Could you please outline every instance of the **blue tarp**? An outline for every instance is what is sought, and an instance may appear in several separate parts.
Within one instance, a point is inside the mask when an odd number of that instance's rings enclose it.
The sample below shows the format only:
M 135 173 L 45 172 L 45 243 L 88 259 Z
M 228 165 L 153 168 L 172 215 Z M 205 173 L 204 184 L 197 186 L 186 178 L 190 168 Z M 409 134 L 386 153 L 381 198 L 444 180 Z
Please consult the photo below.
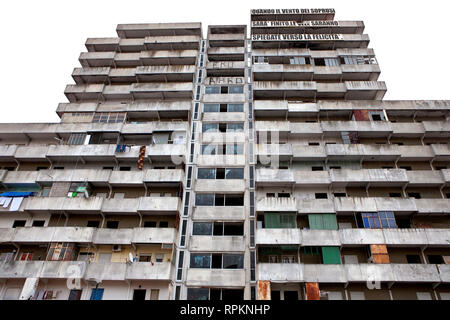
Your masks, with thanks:
M 33 192 L 5 192 L 0 194 L 0 197 L 26 197 L 31 196 L 35 193 Z

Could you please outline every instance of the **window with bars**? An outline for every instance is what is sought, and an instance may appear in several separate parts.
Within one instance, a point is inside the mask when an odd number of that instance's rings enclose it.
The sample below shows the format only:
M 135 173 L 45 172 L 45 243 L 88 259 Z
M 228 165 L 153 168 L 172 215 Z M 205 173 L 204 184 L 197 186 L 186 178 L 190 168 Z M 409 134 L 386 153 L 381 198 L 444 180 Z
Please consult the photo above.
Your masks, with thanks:
M 345 57 L 341 57 L 340 60 L 342 64 L 356 65 L 371 64 L 377 64 L 376 58 L 375 57 L 367 56 L 343 56 Z
M 112 112 L 110 113 L 106 112 L 104 113 L 95 113 L 93 118 L 92 121 L 94 123 L 122 123 L 124 122 L 126 117 L 126 113 Z

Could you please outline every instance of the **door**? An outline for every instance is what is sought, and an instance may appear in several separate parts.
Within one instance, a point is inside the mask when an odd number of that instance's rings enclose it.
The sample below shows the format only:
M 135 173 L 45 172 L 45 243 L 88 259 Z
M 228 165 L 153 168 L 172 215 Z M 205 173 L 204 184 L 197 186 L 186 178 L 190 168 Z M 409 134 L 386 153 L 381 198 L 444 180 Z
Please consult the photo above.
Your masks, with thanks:
M 135 289 L 133 293 L 133 300 L 145 300 L 146 292 L 146 290 L 144 289 Z
M 93 288 L 91 294 L 90 300 L 102 300 L 104 289 L 102 288 Z

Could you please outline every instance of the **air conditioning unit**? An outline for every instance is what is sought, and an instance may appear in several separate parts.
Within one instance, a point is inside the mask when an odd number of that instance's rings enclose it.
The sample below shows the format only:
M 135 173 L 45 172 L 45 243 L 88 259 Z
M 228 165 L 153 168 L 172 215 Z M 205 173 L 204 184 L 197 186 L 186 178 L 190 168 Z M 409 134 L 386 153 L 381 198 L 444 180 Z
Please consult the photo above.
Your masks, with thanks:
M 322 298 L 328 298 L 328 293 L 330 292 L 324 291 L 320 291 L 319 289 L 319 296 Z
M 114 252 L 118 252 L 122 251 L 122 249 L 121 245 L 113 245 L 113 247 L 112 251 Z

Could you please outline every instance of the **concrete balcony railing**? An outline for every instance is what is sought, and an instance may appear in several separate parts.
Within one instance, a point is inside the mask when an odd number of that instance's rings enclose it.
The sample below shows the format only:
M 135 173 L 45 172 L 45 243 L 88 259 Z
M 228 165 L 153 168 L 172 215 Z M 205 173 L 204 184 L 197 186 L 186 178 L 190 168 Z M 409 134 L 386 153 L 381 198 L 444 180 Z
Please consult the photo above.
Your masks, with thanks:
M 52 147 L 48 145 L 35 145 L 33 146 L 18 146 L 14 155 L 14 158 L 20 161 L 43 161 L 43 162 L 47 161 L 47 158 L 48 150 Z M 7 156 L 7 154 L 3 156 Z
M 337 213 L 342 212 L 374 212 L 383 211 L 406 212 L 406 213 L 417 212 L 417 208 L 414 199 L 391 198 L 357 197 L 352 197 L 350 198 L 335 198 L 334 201 L 335 210 Z
M 100 282 L 106 280 L 122 281 L 126 280 L 127 263 L 122 263 L 100 262 L 88 263 L 86 269 L 84 276 L 84 279 L 91 281 L 95 281 Z
M 314 172 L 306 171 L 295 170 L 294 173 L 294 177 L 295 183 L 296 185 L 313 186 L 325 186 L 330 184 L 330 177 L 328 172 L 324 171 L 318 171 Z
M 379 65 L 375 64 L 369 65 L 342 65 L 340 66 L 342 73 L 342 79 L 348 81 L 354 80 L 361 81 L 376 81 L 378 78 L 381 72 Z
M 106 184 L 110 180 L 110 176 L 113 172 L 109 170 L 83 169 L 75 169 L 71 170 L 40 170 L 37 177 L 35 181 L 41 184 L 45 183 L 58 182 L 84 182 L 86 181 L 91 183 Z
M 14 155 L 15 155 L 18 148 L 18 146 L 16 145 L 0 145 L 0 159 L 3 161 L 14 161 Z
M 399 247 L 402 246 L 406 247 L 410 246 L 431 247 L 448 245 L 450 238 L 450 230 L 446 229 L 351 229 L 329 230 L 311 230 L 295 228 L 287 229 L 271 229 L 265 228 L 256 230 L 256 245 L 291 245 L 314 246 L 357 246 L 375 244 L 385 244 L 389 246 Z
M 143 65 L 160 66 L 187 65 L 195 65 L 197 58 L 198 54 L 198 50 L 159 50 L 157 51 L 143 51 L 140 55 L 140 59 Z
M 8 171 L 5 175 L 2 181 L 5 184 L 35 184 L 35 183 L 40 172 L 38 171 Z
M 110 67 L 114 66 L 114 60 L 116 53 L 111 51 L 109 52 L 85 52 L 81 53 L 79 57 L 79 61 L 83 67 Z
M 138 209 L 139 212 L 146 213 L 166 213 L 164 214 L 174 213 L 172 214 L 178 213 L 181 207 L 181 203 L 180 198 L 176 197 L 144 197 L 140 199 Z
M 126 53 L 119 52 L 121 53 L 116 53 L 114 60 L 115 66 L 119 67 L 120 68 L 127 68 L 136 67 L 140 65 L 141 65 L 140 56 L 140 52 L 124 52 Z
M 136 68 L 131 66 L 132 67 L 122 68 L 117 68 L 111 69 L 108 75 L 110 83 L 125 83 L 129 84 L 137 82 L 136 75 Z
M 185 35 L 201 35 L 201 23 L 140 23 L 136 24 L 119 24 L 117 27 L 117 31 L 118 35 L 122 38 L 144 38 L 148 36 L 153 36 L 176 35 L 182 36 Z
M 47 157 L 52 160 L 57 161 L 75 161 L 81 157 L 82 158 L 87 160 L 98 161 L 114 161 L 115 155 L 116 145 L 99 144 L 97 145 L 53 145 L 48 148 Z
M 222 166 L 245 166 L 246 156 L 244 155 L 197 155 L 196 159 L 198 160 L 196 161 L 199 166 L 209 166 L 213 165 Z
M 162 183 L 174 185 L 182 184 L 184 181 L 184 171 L 181 169 L 152 169 L 148 170 L 145 170 L 144 173 L 143 181 L 148 184 L 160 184 Z
M 24 228 L 15 228 L 15 233 L 11 236 L 10 242 L 17 243 L 40 243 L 63 242 L 91 243 L 94 233 L 95 228 L 75 227 L 28 227 Z
M 185 162 L 185 156 L 187 152 L 186 145 L 182 144 L 154 144 L 148 147 L 147 154 L 151 161 L 171 161 L 175 164 L 180 164 Z
M 243 61 L 244 59 L 245 48 L 243 46 L 241 47 L 209 47 L 207 50 L 208 55 L 208 59 L 211 61 Z
M 73 72 L 72 71 L 72 76 L 76 84 L 82 84 L 101 83 L 105 83 L 108 79 L 110 73 L 111 67 L 86 67 L 84 68 L 75 68 Z
M 293 144 L 292 147 L 293 153 L 293 157 L 291 158 L 295 161 L 320 161 L 325 160 L 327 156 L 325 152 L 325 148 L 322 146 L 312 146 L 296 144 Z
M 254 80 L 257 81 L 307 81 L 313 78 L 314 71 L 314 67 L 310 65 L 294 65 L 272 64 L 256 64 L 253 66 L 254 74 Z
M 260 198 L 262 199 L 257 199 L 256 204 L 256 210 L 260 212 L 298 212 L 296 198 Z
M 215 61 L 213 62 L 207 62 L 206 66 L 207 72 L 207 77 L 244 77 L 244 70 L 246 67 L 245 61 Z
M 225 207 L 208 207 L 198 206 L 194 208 L 193 215 L 193 220 L 203 221 L 206 220 L 234 221 L 241 221 L 245 220 L 245 212 L 244 207 L 227 206 Z
M 228 113 L 221 112 L 223 113 L 215 112 L 210 112 L 206 113 L 202 113 L 202 120 L 206 122 L 210 122 L 215 121 L 218 119 L 220 119 L 225 122 L 245 122 L 246 118 L 245 117 L 245 113 L 241 112 L 226 112 Z
M 357 160 L 366 159 L 384 161 L 393 161 L 401 156 L 401 152 L 398 146 L 394 145 L 377 145 L 355 144 L 336 144 L 334 145 L 326 145 L 325 148 L 326 153 L 329 159 L 337 160 L 342 159 L 350 160 L 352 159 Z
M 77 275 L 73 273 L 73 266 L 78 267 L 81 271 L 83 273 L 86 263 L 79 261 L 14 261 L 7 263 L 2 263 L 0 266 L 0 278 L 15 279 L 23 279 L 32 277 L 50 279 L 65 279 L 70 277 L 75 278 L 79 278 L 83 275 Z
M 102 206 L 103 198 L 95 197 L 87 198 L 89 199 L 78 197 L 74 198 L 64 197 L 30 197 L 32 198 L 27 198 L 23 205 L 24 211 L 31 212 L 46 212 L 50 213 L 55 212 L 60 212 L 62 211 L 70 213 L 96 213 L 100 213 Z
M 138 228 L 116 229 L 102 229 L 82 227 L 24 227 L 26 228 L 4 229 L 0 229 L 1 234 L 0 243 L 40 243 L 65 242 L 103 244 L 120 244 L 124 245 L 139 244 L 160 244 L 162 243 L 171 244 L 175 242 L 177 231 L 175 228 Z
M 414 199 L 414 202 L 416 206 L 419 213 L 429 214 L 436 213 L 442 214 L 447 213 L 449 212 L 450 204 L 450 199 Z
M 266 163 L 271 160 L 272 157 L 278 157 L 280 161 L 288 160 L 293 156 L 292 145 L 290 144 L 257 144 L 256 147 L 256 155 L 261 158 L 261 163 Z
M 245 270 L 216 269 L 195 269 L 191 268 L 187 270 L 186 281 L 186 286 L 196 286 L 229 287 L 245 287 Z
M 421 137 L 425 135 L 425 131 L 422 123 L 391 123 L 392 131 L 393 129 L 392 136 L 395 137 Z
M 89 52 L 114 51 L 116 51 L 116 50 L 120 42 L 120 38 L 116 37 L 111 37 L 109 38 L 88 38 L 85 44 L 85 45 Z
M 302 264 L 301 266 L 303 271 L 304 281 L 307 282 L 333 283 L 346 283 L 347 281 L 344 265 L 339 265 L 309 264 Z
M 363 186 L 369 184 L 372 186 L 401 186 L 406 184 L 410 181 L 408 176 L 406 170 L 402 169 L 363 169 L 359 170 L 343 169 L 332 169 L 329 171 L 331 183 L 336 186 Z
M 360 137 L 386 137 L 393 133 L 393 129 L 390 122 L 386 122 L 378 121 L 380 122 L 370 121 L 321 121 L 320 124 L 324 133 L 327 134 L 332 133 L 339 134 L 343 131 L 358 132 Z
M 412 171 L 407 171 L 406 174 L 408 178 L 409 184 L 411 186 L 440 186 L 445 185 L 445 181 L 441 172 L 440 171 L 422 170 L 416 170 Z
M 64 92 L 68 100 L 73 103 L 73 102 L 94 100 L 98 101 L 102 96 L 103 91 L 106 85 L 103 84 L 82 84 L 78 85 L 67 85 Z
M 244 143 L 247 137 L 246 133 L 242 132 L 212 132 L 208 131 L 201 134 L 201 141 L 203 144 L 224 143 Z M 222 117 L 219 118 L 222 119 Z
M 170 281 L 172 278 L 173 269 L 173 265 L 169 262 L 158 262 L 153 264 L 146 262 L 135 262 L 127 266 L 125 278 L 128 280 L 157 280 Z
M 297 263 L 290 264 L 276 263 L 258 263 L 257 268 L 257 279 L 262 281 L 285 282 L 303 282 L 304 277 L 303 274 L 303 270 L 301 265 Z
M 432 146 L 431 144 L 431 149 L 436 161 L 450 161 L 450 145 L 448 144 L 433 144 Z
M 120 38 L 119 44 L 118 48 L 120 52 L 141 52 L 145 50 L 144 42 L 144 38 L 128 38 L 130 39 L 124 38 Z
M 335 212 L 335 206 L 333 200 L 329 199 L 299 199 L 298 202 L 297 200 L 298 204 L 299 212 L 302 213 L 306 214 L 313 213 L 326 213 Z
M 257 245 L 300 245 L 302 242 L 302 232 L 299 228 L 285 229 L 270 229 L 266 228 L 264 229 L 257 229 L 255 236 L 255 241 Z
M 432 147 L 428 146 L 424 146 L 414 145 L 412 146 L 398 146 L 398 150 L 400 151 L 402 161 L 430 161 L 434 158 L 435 158 Z
M 171 66 L 142 66 L 136 68 L 136 75 L 137 79 L 141 82 L 192 82 L 194 78 L 196 67 L 193 65 L 175 65 Z
M 193 95 L 193 82 L 176 82 L 168 83 L 156 82 L 154 83 L 142 83 L 132 84 L 130 91 L 134 98 L 139 99 L 151 99 L 155 98 L 160 99 L 192 99 Z
M 145 38 L 145 46 L 147 50 L 198 50 L 200 47 L 201 36 L 187 35 L 189 36 L 149 36 Z
M 245 251 L 245 238 L 242 236 L 191 236 L 189 243 L 190 251 L 205 252 L 241 252 Z
M 195 183 L 195 192 L 210 192 L 225 193 L 244 192 L 246 185 L 245 180 L 241 179 L 229 179 L 221 180 L 223 179 L 218 180 L 208 179 L 197 179 Z
M 294 170 L 286 169 L 256 169 L 256 183 L 259 185 L 291 185 L 295 183 Z
M 424 128 L 427 135 L 427 136 L 442 137 L 449 137 L 450 135 L 450 121 L 423 121 L 422 123 Z

